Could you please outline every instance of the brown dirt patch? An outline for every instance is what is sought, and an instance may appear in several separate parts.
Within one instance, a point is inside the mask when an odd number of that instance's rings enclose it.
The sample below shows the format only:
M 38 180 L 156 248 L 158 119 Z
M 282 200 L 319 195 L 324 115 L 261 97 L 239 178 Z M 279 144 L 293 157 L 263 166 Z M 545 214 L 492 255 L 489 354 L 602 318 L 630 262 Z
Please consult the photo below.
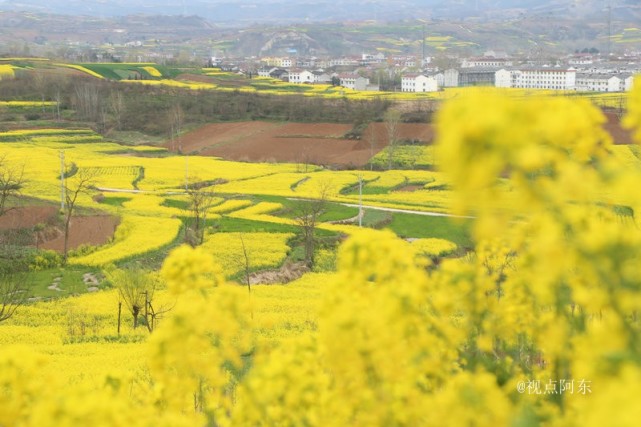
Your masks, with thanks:
M 4 215 L 0 216 L 0 229 L 4 230 L 26 228 L 34 227 L 38 224 L 45 223 L 57 214 L 57 209 L 52 206 L 31 206 L 27 207 L 18 207 L 7 212 Z
M 68 245 L 69 249 L 74 249 L 82 245 L 89 245 L 93 246 L 102 245 L 108 242 L 113 236 L 119 221 L 117 217 L 107 215 L 99 216 L 73 217 L 71 222 L 70 229 L 69 241 Z M 57 237 L 39 245 L 42 248 L 62 252 L 64 247 L 64 237 L 61 232 Z
M 212 83 L 214 82 L 212 78 L 204 75 L 201 75 L 185 73 L 184 74 L 177 75 L 176 80 L 185 81 L 197 82 L 202 83 Z
M 309 268 L 304 263 L 301 262 L 297 263 L 287 263 L 277 270 L 269 270 L 252 273 L 249 278 L 250 284 L 281 284 L 288 283 L 302 277 L 305 273 L 309 272 Z
M 206 125 L 181 137 L 181 142 L 183 147 L 183 151 L 189 153 L 200 153 L 202 149 L 233 144 L 239 141 L 250 139 L 260 138 L 266 135 L 271 136 L 274 130 L 282 125 L 276 123 L 272 123 L 255 121 L 256 122 L 242 122 L 220 123 Z M 171 150 L 175 149 L 168 144 L 165 146 Z
M 310 136 L 322 138 L 341 138 L 354 127 L 348 124 L 320 123 L 287 123 L 278 128 L 278 136 L 282 136 L 286 137 L 291 136 Z
M 202 154 L 216 156 L 231 160 L 260 162 L 265 161 L 294 162 L 329 165 L 364 165 L 370 159 L 370 151 L 368 147 L 360 147 L 359 141 L 351 140 L 319 138 L 270 137 L 253 140 L 249 139 L 225 146 L 211 148 L 203 151 Z
M 327 165 L 352 166 L 361 166 L 366 164 L 372 154 L 369 137 L 373 132 L 376 136 L 376 145 L 373 151 L 374 155 L 387 145 L 387 131 L 384 123 L 372 123 L 365 132 L 361 141 L 341 138 L 353 128 L 351 124 L 316 123 L 277 123 L 253 121 L 244 122 L 211 124 L 182 136 L 181 141 L 184 152 L 221 157 L 228 160 L 261 162 L 268 161 L 291 162 L 302 162 Z M 399 139 L 413 139 L 428 143 L 433 140 L 433 131 L 431 125 L 421 124 L 400 124 L 398 135 Z M 177 148 L 167 145 L 167 149 L 174 150 Z
M 64 238 L 62 228 L 57 218 L 58 209 L 53 206 L 27 206 L 14 209 L 0 217 L 0 230 L 16 230 L 33 227 L 39 224 L 46 224 L 46 228 L 37 234 L 40 241 L 38 246 L 43 249 L 49 249 L 63 252 Z M 107 243 L 112 237 L 119 222 L 119 218 L 108 215 L 98 215 L 96 216 L 82 216 L 72 218 L 69 239 L 69 248 L 73 249 L 83 245 L 101 245 Z
M 632 137 L 632 133 L 628 130 L 623 128 L 620 121 L 619 117 L 616 113 L 606 112 L 604 114 L 607 120 L 603 127 L 612 137 L 615 144 L 629 145 L 634 143 Z
M 402 187 L 395 190 L 395 191 L 400 192 L 414 192 L 422 189 L 423 187 L 424 186 L 416 185 L 409 185 Z

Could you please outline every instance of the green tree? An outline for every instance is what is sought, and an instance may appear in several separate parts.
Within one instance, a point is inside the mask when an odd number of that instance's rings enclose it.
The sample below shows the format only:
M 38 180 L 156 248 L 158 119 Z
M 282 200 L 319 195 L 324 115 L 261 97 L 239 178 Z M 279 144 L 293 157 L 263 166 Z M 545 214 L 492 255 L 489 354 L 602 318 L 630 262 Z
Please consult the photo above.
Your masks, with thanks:
M 388 140 L 388 145 L 387 149 L 388 157 L 388 170 L 393 168 L 394 156 L 398 140 L 399 125 L 401 118 L 401 113 L 397 110 L 390 109 L 386 112 L 384 117 Z

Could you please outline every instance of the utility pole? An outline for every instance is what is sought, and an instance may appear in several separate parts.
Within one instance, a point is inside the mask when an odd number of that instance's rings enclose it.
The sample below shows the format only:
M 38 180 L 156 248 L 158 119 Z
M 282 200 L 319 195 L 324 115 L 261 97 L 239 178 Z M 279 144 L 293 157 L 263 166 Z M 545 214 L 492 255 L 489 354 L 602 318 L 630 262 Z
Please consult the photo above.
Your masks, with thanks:
M 358 216 L 359 222 L 359 227 L 362 227 L 363 208 L 362 203 L 362 176 L 360 173 L 358 177 L 359 179 L 359 212 Z
M 60 150 L 60 157 L 61 167 L 60 171 L 61 193 L 61 210 L 64 210 L 65 206 L 65 185 L 64 181 L 65 177 L 64 178 L 65 172 L 65 161 L 64 150 Z
M 188 192 L 189 183 L 188 172 L 189 168 L 188 163 L 188 155 L 186 155 L 185 158 L 185 192 Z

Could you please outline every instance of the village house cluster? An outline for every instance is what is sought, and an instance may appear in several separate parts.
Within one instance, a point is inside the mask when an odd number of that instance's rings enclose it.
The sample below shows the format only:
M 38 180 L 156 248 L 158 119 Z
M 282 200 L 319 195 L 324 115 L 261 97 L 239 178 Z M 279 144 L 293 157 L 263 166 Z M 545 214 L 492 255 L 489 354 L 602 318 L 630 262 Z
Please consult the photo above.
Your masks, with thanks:
M 591 92 L 622 92 L 631 90 L 634 75 L 641 72 L 641 53 L 614 58 L 596 54 L 573 54 L 550 63 L 522 58 L 511 57 L 501 52 L 489 51 L 479 57 L 457 58 L 458 66 L 440 69 L 432 64 L 431 58 L 422 58 L 414 56 L 387 56 L 381 53 L 373 54 L 363 54 L 359 57 L 349 57 L 322 59 L 281 57 L 260 58 L 253 72 L 248 72 L 260 76 L 274 78 L 296 84 L 329 84 L 362 91 L 375 91 L 384 90 L 380 85 L 380 72 L 399 82 L 390 90 L 406 92 L 434 92 L 451 87 L 488 86 L 507 88 L 540 89 Z M 232 71 L 241 70 L 220 60 L 216 64 Z

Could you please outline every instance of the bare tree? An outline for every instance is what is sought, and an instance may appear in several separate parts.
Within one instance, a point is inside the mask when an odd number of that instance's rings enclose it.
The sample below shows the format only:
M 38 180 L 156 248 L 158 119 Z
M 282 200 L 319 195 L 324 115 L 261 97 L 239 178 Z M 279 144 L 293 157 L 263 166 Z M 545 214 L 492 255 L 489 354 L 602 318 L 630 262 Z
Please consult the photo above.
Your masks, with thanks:
M 97 83 L 82 82 L 74 85 L 74 104 L 78 113 L 82 119 L 98 122 L 100 120 L 101 100 Z
M 7 211 L 12 209 L 7 207 L 7 202 L 12 198 L 19 196 L 21 188 L 25 185 L 24 172 L 24 167 L 11 167 L 5 154 L 0 157 L 0 216 L 4 215 Z
M 244 240 L 243 234 L 241 231 L 240 236 L 241 246 L 243 253 L 243 260 L 241 261 L 243 269 L 245 283 L 246 283 L 249 293 L 251 294 L 250 271 L 250 260 L 249 256 Z
M 141 316 L 149 332 L 153 332 L 157 321 L 166 313 L 171 310 L 171 306 L 164 306 L 158 309 L 154 309 L 154 302 L 155 292 L 161 283 L 158 274 L 147 272 L 139 268 L 118 269 L 112 266 L 105 270 L 105 275 L 114 286 L 118 289 L 119 299 L 119 306 L 124 305 L 128 311 L 132 314 L 133 320 L 133 328 L 136 329 L 139 325 Z
M 45 102 L 48 88 L 50 83 L 47 75 L 41 72 L 37 72 L 33 74 L 33 82 L 36 89 L 40 95 L 41 99 L 41 105 L 42 113 L 45 113 Z
M 373 164 L 372 160 L 374 156 L 376 148 L 377 148 L 377 136 L 375 126 L 373 126 L 370 122 L 368 137 L 367 137 L 370 147 L 370 161 L 369 159 L 370 166 L 370 170 L 373 170 Z
M 390 109 L 386 112 L 385 117 L 385 126 L 387 131 L 388 141 L 388 170 L 392 169 L 394 156 L 396 147 L 398 140 L 398 129 L 400 121 L 401 115 L 399 111 Z
M 327 182 L 323 182 L 319 184 L 316 196 L 314 199 L 298 201 L 294 208 L 294 212 L 296 216 L 295 220 L 297 224 L 301 229 L 305 253 L 305 263 L 310 269 L 314 264 L 314 253 L 316 242 L 316 229 L 320 216 L 326 207 L 328 198 L 330 194 L 331 185 Z
M 117 130 L 121 130 L 122 122 L 122 118 L 124 114 L 125 110 L 125 104 L 124 97 L 121 91 L 115 89 L 110 95 L 108 101 L 110 112 L 112 113 L 115 124 Z
M 177 103 L 172 106 L 169 112 L 170 132 L 171 139 L 172 145 L 177 152 L 182 154 L 182 145 L 181 136 L 182 128 L 184 121 L 184 113 L 182 107 Z
M 84 193 L 87 193 L 93 186 L 96 175 L 95 170 L 85 169 L 80 169 L 72 178 L 65 183 L 65 204 L 63 212 L 64 216 L 64 237 L 63 260 L 63 264 L 67 264 L 68 254 L 68 246 L 70 226 L 72 217 L 76 209 L 79 196 Z
M 54 91 L 53 98 L 55 102 L 55 112 L 57 121 L 61 121 L 62 120 L 61 113 L 62 95 L 62 91 L 61 86 L 57 85 L 54 87 Z
M 23 273 L 13 273 L 4 271 L 0 271 L 0 322 L 9 319 L 15 312 L 27 299 L 27 292 L 29 287 L 28 276 Z
M 189 227 L 190 233 L 186 237 L 190 245 L 195 246 L 202 244 L 204 237 L 208 212 L 211 207 L 214 195 L 211 189 L 200 186 L 198 181 L 188 187 L 186 192 L 188 200 L 188 210 L 190 214 L 190 219 L 191 223 Z
M 241 261 L 243 265 L 244 279 L 248 289 L 249 298 L 251 314 L 251 318 L 253 319 L 253 310 L 251 289 L 250 270 L 251 265 L 250 260 L 249 254 L 243 237 L 243 233 L 241 231 L 240 236 L 241 245 L 243 253 L 243 260 Z

